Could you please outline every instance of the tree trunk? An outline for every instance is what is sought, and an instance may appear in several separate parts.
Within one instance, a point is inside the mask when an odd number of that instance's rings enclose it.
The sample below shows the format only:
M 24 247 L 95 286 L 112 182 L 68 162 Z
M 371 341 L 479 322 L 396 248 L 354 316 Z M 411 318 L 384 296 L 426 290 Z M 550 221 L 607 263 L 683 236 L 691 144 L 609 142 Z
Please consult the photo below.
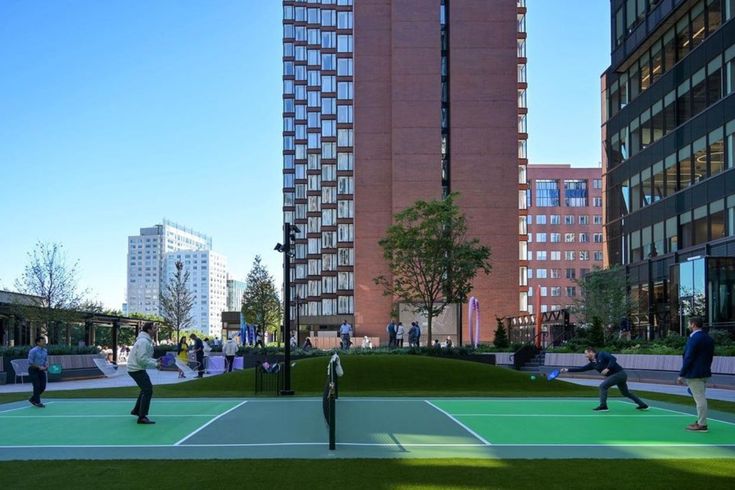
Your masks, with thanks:
M 427 329 L 428 335 L 427 342 L 427 346 L 433 347 L 432 330 L 432 324 L 433 316 L 431 312 L 431 310 L 429 310 L 429 312 L 427 316 Z

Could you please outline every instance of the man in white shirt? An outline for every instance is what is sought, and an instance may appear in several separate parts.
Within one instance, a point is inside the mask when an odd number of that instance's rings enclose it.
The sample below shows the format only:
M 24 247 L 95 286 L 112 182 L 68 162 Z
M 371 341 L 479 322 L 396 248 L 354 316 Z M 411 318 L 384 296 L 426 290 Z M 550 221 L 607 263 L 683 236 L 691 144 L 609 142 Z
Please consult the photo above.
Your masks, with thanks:
M 342 340 L 342 349 L 349 350 L 351 343 L 350 339 L 352 335 L 352 326 L 345 319 L 339 329 L 339 334 Z
M 223 346 L 223 353 L 225 357 L 225 367 L 224 372 L 232 372 L 234 363 L 234 360 L 238 350 L 238 346 L 236 342 L 232 338 L 228 338 L 228 339 Z

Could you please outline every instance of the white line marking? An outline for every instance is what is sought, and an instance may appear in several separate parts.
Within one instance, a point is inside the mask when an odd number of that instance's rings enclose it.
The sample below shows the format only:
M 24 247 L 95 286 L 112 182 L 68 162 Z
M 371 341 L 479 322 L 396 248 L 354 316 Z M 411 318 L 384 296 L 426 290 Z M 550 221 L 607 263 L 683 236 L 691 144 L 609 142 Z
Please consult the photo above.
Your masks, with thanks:
M 223 416 L 231 412 L 248 402 L 243 400 L 242 402 L 215 417 L 208 422 L 197 429 L 174 444 L 174 446 L 178 446 L 217 420 Z
M 2 418 L 10 420 L 19 419 L 29 419 L 68 418 L 133 418 L 128 414 L 121 414 L 117 415 L 27 415 L 13 415 L 4 417 L 0 416 Z M 156 414 L 148 414 L 155 418 L 168 417 L 212 417 L 214 414 Z
M 489 446 L 485 444 L 473 443 L 462 444 L 448 443 L 425 444 L 419 443 L 406 443 L 399 445 L 405 447 L 476 447 L 480 448 L 499 447 L 591 447 L 595 448 L 620 447 L 639 447 L 643 448 L 654 447 L 685 447 L 726 448 L 735 447 L 735 444 L 715 444 L 665 443 L 643 444 L 621 443 L 597 444 L 539 444 L 535 443 L 521 444 L 494 444 Z M 174 447 L 179 448 L 201 448 L 206 447 L 210 448 L 225 447 L 272 447 L 295 446 L 327 446 L 329 443 L 315 442 L 285 442 L 283 443 L 244 443 L 222 444 L 190 444 Z M 33 449 L 46 448 L 63 449 L 86 448 L 166 448 L 170 449 L 175 446 L 157 444 L 155 445 L 45 445 L 0 446 L 0 449 Z M 391 447 L 395 447 L 396 443 L 337 443 L 338 446 Z
M 439 411 L 448 417 L 475 437 L 486 445 L 488 446 L 492 445 L 491 443 L 464 424 L 458 420 L 450 414 L 444 410 L 435 405 L 428 400 L 423 400 L 430 406 Z
M 486 414 L 454 414 L 455 417 L 535 417 L 568 417 L 572 418 L 581 417 L 603 417 L 607 418 L 612 417 L 644 417 L 644 415 L 636 414 L 630 414 L 626 415 L 620 414 L 581 414 L 579 415 L 563 414 L 490 414 L 484 413 Z M 674 418 L 680 418 L 685 415 L 649 415 L 646 417 L 665 418 L 669 417 Z
M 15 411 L 27 409 L 32 407 L 32 405 L 27 405 L 29 406 L 24 406 L 18 407 L 11 409 L 0 411 L 0 414 Z
M 692 417 L 696 417 L 696 414 L 691 414 L 677 410 L 669 409 L 661 407 L 655 406 L 651 406 L 652 409 L 659 410 L 679 414 L 683 416 Z M 709 421 L 710 420 L 718 422 L 729 425 L 735 425 L 735 422 L 733 422 L 707 417 Z M 625 403 L 633 405 L 635 403 L 623 401 Z

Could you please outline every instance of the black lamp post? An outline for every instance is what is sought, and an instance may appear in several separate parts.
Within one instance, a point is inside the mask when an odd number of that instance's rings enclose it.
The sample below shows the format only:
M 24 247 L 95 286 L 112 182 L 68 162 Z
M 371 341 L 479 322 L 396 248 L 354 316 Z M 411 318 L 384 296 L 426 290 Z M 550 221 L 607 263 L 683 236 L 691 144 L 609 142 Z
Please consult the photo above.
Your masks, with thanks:
M 291 304 L 290 293 L 291 284 L 290 275 L 290 260 L 293 254 L 291 247 L 292 241 L 295 241 L 295 233 L 300 233 L 300 228 L 287 222 L 284 225 L 284 244 L 278 243 L 275 248 L 276 251 L 283 253 L 284 257 L 284 317 L 282 337 L 284 340 L 284 386 L 280 393 L 282 395 L 293 395 L 294 391 L 291 388 L 290 336 L 290 308 Z
M 296 330 L 297 346 L 300 345 L 300 308 L 301 298 L 297 295 L 295 302 L 296 302 Z

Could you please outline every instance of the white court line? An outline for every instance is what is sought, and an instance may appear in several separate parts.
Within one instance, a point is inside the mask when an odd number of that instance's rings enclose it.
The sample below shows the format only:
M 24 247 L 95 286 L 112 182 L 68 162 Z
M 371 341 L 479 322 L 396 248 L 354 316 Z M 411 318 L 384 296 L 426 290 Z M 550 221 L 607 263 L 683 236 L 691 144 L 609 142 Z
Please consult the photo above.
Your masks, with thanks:
M 696 414 L 692 414 L 676 410 L 655 406 L 651 406 L 653 409 L 665 411 L 678 414 L 689 417 L 696 417 Z M 735 422 L 733 422 L 712 418 L 708 416 L 707 419 L 729 425 L 735 425 Z M 621 401 L 621 402 L 633 405 L 635 403 L 625 401 Z
M 223 416 L 231 412 L 245 404 L 248 401 L 246 400 L 231 408 L 215 417 L 208 422 L 197 429 L 174 444 L 174 446 L 178 446 L 214 422 Z
M 230 402 L 243 400 L 239 398 L 204 398 L 200 399 L 180 398 L 158 398 L 154 397 L 151 401 L 152 404 L 163 403 L 177 403 L 175 404 L 186 403 Z M 50 401 L 46 403 L 71 404 L 77 404 L 81 403 L 85 404 L 94 403 L 128 403 L 137 399 L 135 398 L 120 398 L 98 399 L 83 399 L 67 399 Z
M 670 443 L 641 444 L 625 443 L 593 444 L 542 444 L 532 443 L 524 444 L 520 443 L 487 445 L 478 443 L 467 443 L 463 444 L 457 443 L 406 443 L 399 446 L 406 447 L 476 447 L 480 448 L 503 447 L 586 447 L 594 448 L 625 447 L 641 448 L 658 447 L 666 448 L 671 447 L 727 448 L 735 447 L 735 444 Z M 50 448 L 57 449 L 96 448 L 100 449 L 109 448 L 113 449 L 120 448 L 135 448 L 139 449 L 152 448 L 164 448 L 171 449 L 175 446 L 158 444 L 152 445 L 114 445 L 38 445 L 0 446 L 0 449 L 29 449 Z M 174 447 L 179 448 L 256 447 L 312 446 L 328 446 L 328 443 L 316 442 L 284 442 L 282 443 L 244 443 L 222 444 L 190 444 Z M 373 447 L 395 447 L 396 443 L 337 443 L 338 446 Z
M 423 400 L 430 406 L 439 411 L 448 417 L 475 437 L 486 445 L 488 446 L 492 445 L 491 443 L 464 424 L 458 420 L 450 414 L 444 410 L 435 405 L 428 400 Z M 403 446 L 403 444 L 400 445 Z
M 22 415 L 2 417 L 9 420 L 20 419 L 33 419 L 40 418 L 38 419 L 59 418 L 97 418 L 131 418 L 131 415 L 127 414 L 105 414 L 101 415 L 27 415 Z M 155 418 L 168 417 L 212 417 L 214 414 L 181 414 L 177 415 L 173 414 L 149 414 Z
M 492 414 L 482 413 L 484 414 L 454 414 L 455 417 L 522 417 L 520 418 L 529 417 L 567 417 L 571 418 L 584 417 L 602 417 L 606 418 L 615 417 L 644 417 L 643 415 L 637 414 L 626 414 L 628 415 L 620 414 L 581 414 L 579 415 L 565 414 Z M 685 415 L 678 414 L 676 415 L 648 415 L 648 417 L 665 418 L 671 417 L 672 418 L 680 418 Z
M 11 409 L 0 411 L 0 414 L 6 413 L 14 411 L 22 410 L 32 408 L 30 407 L 37 408 L 32 406 L 34 405 L 23 405 L 25 406 L 18 407 Z

